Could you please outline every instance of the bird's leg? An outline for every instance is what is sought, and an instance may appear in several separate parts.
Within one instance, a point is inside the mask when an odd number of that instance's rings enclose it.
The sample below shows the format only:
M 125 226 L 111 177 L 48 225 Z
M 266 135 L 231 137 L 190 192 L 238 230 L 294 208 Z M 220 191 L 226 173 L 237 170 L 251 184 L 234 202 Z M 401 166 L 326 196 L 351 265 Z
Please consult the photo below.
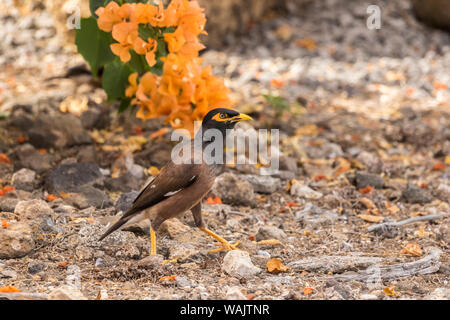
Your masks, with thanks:
M 152 227 L 150 227 L 150 240 L 151 246 L 150 251 L 150 255 L 156 255 L 156 234 Z
M 200 202 L 195 205 L 195 206 L 191 208 L 191 211 L 193 215 L 196 226 L 202 231 L 206 233 L 211 236 L 222 244 L 222 247 L 209 251 L 209 253 L 219 252 L 220 251 L 224 249 L 229 251 L 232 250 L 237 250 L 237 245 L 241 242 L 239 241 L 235 242 L 237 243 L 231 244 L 226 240 L 212 231 L 207 228 L 203 220 L 201 212 L 201 200 Z

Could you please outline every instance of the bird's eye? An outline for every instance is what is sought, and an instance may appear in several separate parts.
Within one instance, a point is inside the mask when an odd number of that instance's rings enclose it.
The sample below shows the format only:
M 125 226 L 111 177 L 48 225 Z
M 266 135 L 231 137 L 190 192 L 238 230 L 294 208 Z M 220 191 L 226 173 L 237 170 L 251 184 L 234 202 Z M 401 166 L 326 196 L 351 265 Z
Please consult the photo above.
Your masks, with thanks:
M 222 119 L 225 119 L 226 117 L 227 116 L 223 113 L 220 113 L 219 117 Z

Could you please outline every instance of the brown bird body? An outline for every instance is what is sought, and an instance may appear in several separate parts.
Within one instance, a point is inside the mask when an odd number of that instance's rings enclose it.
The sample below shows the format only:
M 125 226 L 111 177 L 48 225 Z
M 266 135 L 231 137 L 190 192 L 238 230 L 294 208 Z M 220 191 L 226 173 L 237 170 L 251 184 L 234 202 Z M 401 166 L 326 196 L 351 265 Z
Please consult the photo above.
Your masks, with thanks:
M 222 243 L 227 250 L 235 249 L 227 241 L 206 228 L 202 218 L 201 205 L 202 200 L 211 189 L 217 175 L 220 171 L 220 166 L 216 164 L 194 163 L 194 155 L 192 155 L 190 163 L 176 164 L 171 160 L 161 170 L 157 176 L 144 188 L 134 201 L 130 209 L 113 225 L 101 236 L 100 241 L 116 230 L 149 218 L 151 223 L 152 254 L 156 254 L 155 235 L 154 233 L 165 220 L 175 217 L 189 210 L 192 212 L 196 226 Z M 236 122 L 251 119 L 250 117 L 228 109 L 215 109 L 206 115 L 202 125 L 203 129 L 216 128 L 222 131 L 225 139 L 225 129 L 233 128 Z M 202 142 L 202 150 L 210 141 Z

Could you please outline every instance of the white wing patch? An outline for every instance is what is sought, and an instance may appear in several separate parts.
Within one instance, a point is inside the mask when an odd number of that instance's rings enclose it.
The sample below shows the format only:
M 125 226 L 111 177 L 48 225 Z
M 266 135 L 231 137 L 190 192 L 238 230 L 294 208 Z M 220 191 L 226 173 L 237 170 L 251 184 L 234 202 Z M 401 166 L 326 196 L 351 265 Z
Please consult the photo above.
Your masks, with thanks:
M 180 189 L 175 191 L 166 193 L 164 196 L 168 197 L 173 195 L 177 193 L 182 190 L 181 187 Z

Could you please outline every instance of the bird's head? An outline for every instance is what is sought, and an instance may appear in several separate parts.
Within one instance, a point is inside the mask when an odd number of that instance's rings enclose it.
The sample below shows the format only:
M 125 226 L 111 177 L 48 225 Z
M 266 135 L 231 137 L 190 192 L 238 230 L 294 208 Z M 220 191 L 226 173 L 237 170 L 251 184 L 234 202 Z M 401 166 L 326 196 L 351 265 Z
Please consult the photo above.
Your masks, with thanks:
M 241 121 L 251 120 L 253 119 L 249 116 L 231 109 L 221 108 L 210 110 L 203 119 L 202 123 L 202 127 L 203 131 L 209 129 L 213 129 L 211 128 L 217 129 L 224 133 L 225 133 L 227 129 L 233 129 L 236 124 Z

